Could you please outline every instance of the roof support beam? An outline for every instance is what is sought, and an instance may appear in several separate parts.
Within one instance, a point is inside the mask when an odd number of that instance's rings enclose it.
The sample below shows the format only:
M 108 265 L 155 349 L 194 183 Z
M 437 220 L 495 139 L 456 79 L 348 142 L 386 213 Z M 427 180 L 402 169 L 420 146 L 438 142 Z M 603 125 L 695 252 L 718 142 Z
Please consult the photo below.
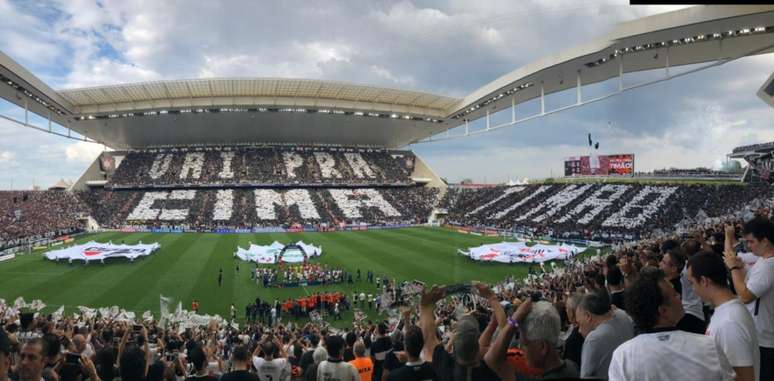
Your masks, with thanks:
M 515 93 L 512 97 L 511 114 L 512 123 L 516 121 L 516 102 L 515 97 L 516 97 Z
M 624 71 L 623 70 L 623 55 L 619 55 L 621 56 L 618 56 L 618 77 L 619 91 L 622 91 L 624 87 L 623 80 Z
M 576 104 L 581 104 L 582 102 L 582 86 L 580 70 L 577 71 L 576 80 Z

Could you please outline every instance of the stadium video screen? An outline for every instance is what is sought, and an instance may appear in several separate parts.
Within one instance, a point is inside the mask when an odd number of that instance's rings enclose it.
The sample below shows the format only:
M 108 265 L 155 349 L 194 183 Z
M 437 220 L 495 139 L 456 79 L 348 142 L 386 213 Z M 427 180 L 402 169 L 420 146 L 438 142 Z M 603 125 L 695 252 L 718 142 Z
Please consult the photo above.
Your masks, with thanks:
M 634 171 L 634 154 L 615 154 L 613 155 L 602 155 L 580 156 L 565 158 L 564 165 L 564 176 L 570 176 L 601 175 L 632 175 Z

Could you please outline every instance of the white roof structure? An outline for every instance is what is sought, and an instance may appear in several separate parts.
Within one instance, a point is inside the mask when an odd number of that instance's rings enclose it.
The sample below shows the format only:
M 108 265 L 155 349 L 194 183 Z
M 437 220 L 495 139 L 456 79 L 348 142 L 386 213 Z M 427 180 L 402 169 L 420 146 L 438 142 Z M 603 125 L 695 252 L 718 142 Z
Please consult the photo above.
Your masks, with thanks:
M 60 91 L 59 94 L 73 106 L 78 114 L 121 113 L 152 109 L 195 108 L 226 105 L 247 107 L 268 106 L 287 106 L 306 108 L 358 109 L 368 111 L 435 116 L 439 118 L 446 116 L 446 110 L 461 100 L 455 98 L 414 91 L 393 89 L 331 81 L 275 78 L 224 78 L 163 81 L 94 87 Z
M 175 80 L 126 84 L 55 91 L 0 51 L 0 96 L 83 135 L 114 148 L 139 148 L 170 145 L 255 143 L 322 144 L 359 145 L 397 148 L 542 96 L 577 88 L 579 105 L 583 86 L 613 79 L 628 73 L 700 63 L 721 62 L 774 51 L 774 5 L 720 5 L 693 7 L 643 18 L 621 24 L 604 37 L 566 51 L 551 55 L 515 70 L 481 87 L 462 99 L 420 92 L 321 80 L 249 78 Z

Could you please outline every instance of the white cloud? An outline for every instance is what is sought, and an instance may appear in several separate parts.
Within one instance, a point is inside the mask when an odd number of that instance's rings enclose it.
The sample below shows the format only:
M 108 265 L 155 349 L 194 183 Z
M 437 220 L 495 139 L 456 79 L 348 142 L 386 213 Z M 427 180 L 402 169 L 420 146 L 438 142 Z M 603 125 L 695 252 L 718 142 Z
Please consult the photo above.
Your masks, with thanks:
M 0 151 L 0 162 L 9 162 L 13 160 L 15 156 L 16 155 L 12 152 L 8 151 Z
M 91 163 L 96 159 L 103 150 L 103 146 L 99 144 L 79 141 L 75 143 L 67 145 L 64 150 L 67 160 L 84 163 Z
M 201 0 L 192 0 L 186 3 L 113 0 L 55 0 L 54 5 L 0 0 L 0 36 L 0 48 L 56 87 L 76 87 L 164 79 L 200 77 L 275 77 L 316 78 L 421 90 L 455 96 L 464 95 L 495 78 L 531 62 L 588 41 L 614 29 L 614 23 L 681 8 L 660 6 L 629 6 L 625 0 L 487 1 L 450 0 L 445 2 L 398 1 L 394 2 L 244 2 L 237 7 Z M 735 145 L 774 139 L 766 122 L 772 120 L 772 111 L 753 95 L 774 65 L 774 54 L 744 59 L 682 80 L 678 86 L 660 85 L 665 91 L 641 89 L 591 113 L 580 111 L 541 119 L 486 137 L 440 144 L 440 148 L 417 148 L 442 176 L 494 181 L 517 176 L 544 177 L 561 170 L 561 157 L 584 152 L 567 134 L 550 131 L 558 118 L 578 131 L 595 131 L 608 147 L 636 153 L 638 170 L 672 166 L 712 165 Z M 15 160 L 2 162 L 11 171 L 0 171 L 0 184 L 10 177 L 75 177 L 98 153 L 101 146 L 67 141 L 22 128 L 4 129 L 0 120 L 0 152 L 9 152 Z M 598 132 L 594 126 L 605 125 L 608 119 L 626 127 Z M 712 101 L 703 100 L 712 93 Z
M 89 65 L 76 65 L 67 77 L 67 82 L 64 87 L 67 88 L 73 88 L 86 87 L 124 83 L 148 81 L 161 79 L 161 75 L 154 71 L 134 65 L 102 57 L 94 60 L 89 60 Z

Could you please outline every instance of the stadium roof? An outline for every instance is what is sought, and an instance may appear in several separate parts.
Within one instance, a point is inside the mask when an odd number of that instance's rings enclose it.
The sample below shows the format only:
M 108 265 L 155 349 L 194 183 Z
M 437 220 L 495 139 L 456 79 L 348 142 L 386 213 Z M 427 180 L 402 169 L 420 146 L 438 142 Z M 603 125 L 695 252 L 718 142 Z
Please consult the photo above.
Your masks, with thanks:
M 439 118 L 446 117 L 446 109 L 457 103 L 460 99 L 420 92 L 321 80 L 268 78 L 223 78 L 162 81 L 104 86 L 59 91 L 59 94 L 73 106 L 78 114 L 118 113 L 152 109 L 195 108 L 219 105 L 240 106 L 287 106 L 312 108 L 355 109 L 371 111 L 432 116 Z
M 544 58 L 515 70 L 485 85 L 462 99 L 420 92 L 318 80 L 242 78 L 181 80 L 126 84 L 55 91 L 0 51 L 0 96 L 94 140 L 115 148 L 137 148 L 166 145 L 251 143 L 255 142 L 362 145 L 400 147 L 522 103 L 550 94 L 617 78 L 626 73 L 707 62 L 714 62 L 774 51 L 774 5 L 724 5 L 720 6 L 699 6 L 647 17 L 620 24 L 612 32 L 597 40 Z

